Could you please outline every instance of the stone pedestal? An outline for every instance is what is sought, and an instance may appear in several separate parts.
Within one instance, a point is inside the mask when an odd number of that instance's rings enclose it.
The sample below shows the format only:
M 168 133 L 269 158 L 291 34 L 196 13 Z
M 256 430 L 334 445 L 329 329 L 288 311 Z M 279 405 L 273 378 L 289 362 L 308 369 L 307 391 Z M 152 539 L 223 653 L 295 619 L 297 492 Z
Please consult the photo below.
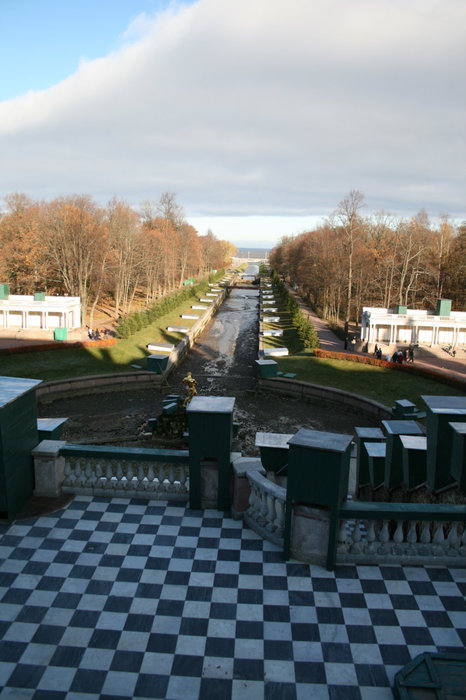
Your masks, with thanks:
M 426 478 L 426 466 L 427 440 L 425 436 L 414 436 L 408 435 L 400 437 L 403 451 L 403 466 L 404 482 L 408 490 L 413 490 L 425 484 Z
M 452 485 L 453 481 L 450 470 L 452 455 L 453 431 L 450 425 L 451 422 L 466 422 L 466 396 L 437 396 L 423 395 L 422 398 L 426 404 L 427 408 L 427 485 L 434 492 L 447 488 Z
M 220 510 L 229 511 L 231 504 L 231 449 L 233 433 L 233 410 L 235 401 L 234 397 L 195 396 L 187 406 L 187 411 L 189 430 L 190 499 L 190 508 L 199 509 L 203 499 L 202 488 L 206 488 L 209 494 L 208 501 L 212 499 L 214 483 L 213 471 L 217 471 L 216 481 L 217 487 L 216 507 Z
M 368 459 L 367 452 L 363 447 L 363 443 L 382 442 L 385 440 L 382 430 L 380 428 L 366 427 L 355 427 L 357 452 L 357 477 L 356 481 L 357 489 L 362 486 L 369 484 L 370 480 Z
M 330 513 L 329 509 L 313 507 L 301 504 L 295 504 L 294 507 L 292 540 L 291 543 L 291 555 L 300 561 L 308 562 L 325 566 L 327 557 L 327 544 L 329 539 L 330 527 Z
M 384 420 L 382 422 L 387 438 L 384 485 L 388 489 L 399 488 L 403 483 L 403 458 L 402 447 L 400 435 L 415 435 L 422 436 L 423 432 L 415 420 Z
M 61 488 L 64 478 L 65 459 L 59 455 L 60 450 L 66 443 L 66 441 L 52 440 L 43 440 L 32 452 L 34 463 L 35 487 L 33 495 L 43 497 L 59 497 L 61 494 Z

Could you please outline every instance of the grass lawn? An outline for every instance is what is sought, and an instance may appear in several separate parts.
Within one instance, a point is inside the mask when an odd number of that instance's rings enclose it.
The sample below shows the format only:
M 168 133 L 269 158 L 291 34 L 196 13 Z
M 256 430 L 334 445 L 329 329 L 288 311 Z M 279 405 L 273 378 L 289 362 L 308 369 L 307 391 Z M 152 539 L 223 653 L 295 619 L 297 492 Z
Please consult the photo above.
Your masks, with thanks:
M 118 340 L 115 346 L 101 348 L 97 347 L 75 348 L 26 353 L 0 357 L 0 375 L 50 380 L 97 374 L 112 373 L 145 369 L 145 358 L 150 354 L 145 347 L 149 342 L 162 342 L 176 344 L 182 339 L 183 334 L 166 331 L 167 326 L 183 326 L 190 327 L 197 321 L 193 319 L 181 319 L 181 313 L 190 313 L 202 315 L 203 311 L 192 310 L 191 305 L 197 303 L 197 297 L 192 297 L 177 308 L 127 339 Z
M 96 347 L 63 349 L 6 356 L 0 356 L 0 375 L 36 378 L 44 381 L 88 375 L 132 371 L 145 368 L 145 359 L 149 353 L 146 348 L 147 343 L 158 341 L 177 344 L 183 335 L 166 331 L 167 326 L 192 326 L 196 320 L 181 319 L 181 313 L 203 314 L 202 310 L 192 310 L 191 306 L 197 302 L 197 297 L 191 297 L 176 309 L 127 339 L 118 341 L 117 345 L 105 348 Z M 436 381 L 408 374 L 404 372 L 344 361 L 315 358 L 310 351 L 304 351 L 299 354 L 276 358 L 280 371 L 295 373 L 298 380 L 338 388 L 374 399 L 388 406 L 392 406 L 396 399 L 407 398 L 422 408 L 421 394 L 450 395 L 465 395 L 461 391 Z M 291 326 L 288 312 L 280 311 L 281 322 L 266 325 L 270 328 L 284 328 L 284 337 L 264 339 L 266 346 L 292 346 L 296 341 L 296 332 Z
M 281 371 L 295 373 L 298 380 L 337 388 L 373 399 L 387 406 L 392 406 L 397 399 L 407 399 L 415 403 L 421 409 L 424 405 L 420 395 L 465 395 L 460 389 L 453 388 L 443 383 L 417 376 L 401 371 L 346 361 L 329 359 L 314 358 L 311 351 L 304 351 L 296 355 L 275 358 Z

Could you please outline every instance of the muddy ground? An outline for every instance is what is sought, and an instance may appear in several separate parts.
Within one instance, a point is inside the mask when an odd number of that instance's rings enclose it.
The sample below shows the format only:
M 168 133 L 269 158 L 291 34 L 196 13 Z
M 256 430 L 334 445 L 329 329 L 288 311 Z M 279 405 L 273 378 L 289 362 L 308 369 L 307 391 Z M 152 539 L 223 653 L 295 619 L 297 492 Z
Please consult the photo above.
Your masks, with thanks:
M 305 401 L 257 390 L 256 368 L 254 361 L 257 357 L 258 341 L 258 295 L 256 291 L 234 290 L 204 332 L 186 360 L 171 374 L 168 385 L 162 393 L 140 388 L 136 390 L 93 394 L 85 397 L 65 398 L 38 407 L 40 416 L 69 416 L 62 438 L 70 442 L 168 447 L 181 446 L 177 441 L 157 438 L 147 432 L 147 419 L 161 415 L 163 396 L 169 393 L 186 394 L 182 381 L 189 369 L 197 380 L 199 395 L 219 395 L 235 397 L 234 419 L 240 426 L 232 448 L 249 456 L 259 454 L 254 445 L 256 431 L 294 433 L 302 427 L 333 432 L 352 434 L 355 425 L 378 425 L 374 421 L 358 412 L 343 411 L 336 403 L 317 401 Z

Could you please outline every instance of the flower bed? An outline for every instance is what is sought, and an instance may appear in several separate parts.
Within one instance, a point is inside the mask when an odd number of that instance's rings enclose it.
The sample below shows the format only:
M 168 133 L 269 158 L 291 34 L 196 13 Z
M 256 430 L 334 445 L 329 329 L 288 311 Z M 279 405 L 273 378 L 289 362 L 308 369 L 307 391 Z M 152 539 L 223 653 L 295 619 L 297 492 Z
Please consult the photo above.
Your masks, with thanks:
M 82 347 L 82 348 L 93 347 L 101 348 L 116 345 L 117 341 L 115 337 L 110 339 L 69 342 L 65 342 L 59 341 L 34 345 L 17 346 L 9 348 L 4 348 L 0 349 L 0 355 L 10 355 L 27 353 L 32 352 L 42 352 L 52 350 L 77 348 Z

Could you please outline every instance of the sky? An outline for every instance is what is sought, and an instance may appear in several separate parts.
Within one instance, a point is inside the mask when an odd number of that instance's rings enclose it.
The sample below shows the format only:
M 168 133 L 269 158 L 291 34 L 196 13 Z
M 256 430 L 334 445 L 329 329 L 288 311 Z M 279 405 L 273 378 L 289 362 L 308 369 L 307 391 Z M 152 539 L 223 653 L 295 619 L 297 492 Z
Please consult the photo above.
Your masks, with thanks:
M 364 193 L 366 216 L 382 210 L 407 218 L 424 208 L 432 219 L 446 213 L 455 221 L 466 220 L 466 69 L 466 2 L 460 0 L 193 0 L 0 0 L 0 198 L 17 191 L 39 200 L 85 193 L 103 205 L 115 196 L 138 208 L 144 200 L 157 201 L 163 192 L 174 192 L 187 220 L 203 235 L 208 231 L 239 246 L 271 247 L 284 235 L 298 234 L 321 224 L 353 189 Z

